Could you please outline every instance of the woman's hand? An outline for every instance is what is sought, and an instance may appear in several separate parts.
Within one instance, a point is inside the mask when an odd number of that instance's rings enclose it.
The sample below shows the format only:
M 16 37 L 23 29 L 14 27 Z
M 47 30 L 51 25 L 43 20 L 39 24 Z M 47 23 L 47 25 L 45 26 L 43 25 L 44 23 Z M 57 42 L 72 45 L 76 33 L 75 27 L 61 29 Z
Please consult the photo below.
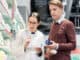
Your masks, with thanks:
M 52 50 L 48 48 L 47 47 L 45 54 L 45 58 L 49 58 L 50 54 L 51 55 L 50 51 Z
M 31 38 L 29 37 L 27 37 L 24 44 L 24 48 L 26 48 L 29 44 L 31 40 Z
M 40 56 L 38 57 L 42 56 L 42 49 L 40 48 L 35 48 L 36 52 L 37 52 L 37 56 Z
M 35 48 L 35 49 L 38 53 L 42 51 L 41 48 L 37 48 L 39 47 Z

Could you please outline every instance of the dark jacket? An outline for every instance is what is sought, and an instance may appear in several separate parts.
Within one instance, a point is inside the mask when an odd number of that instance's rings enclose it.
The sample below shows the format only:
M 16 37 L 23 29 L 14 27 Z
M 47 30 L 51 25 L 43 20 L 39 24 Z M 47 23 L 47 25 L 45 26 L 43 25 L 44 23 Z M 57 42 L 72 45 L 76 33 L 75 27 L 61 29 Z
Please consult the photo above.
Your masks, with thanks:
M 51 55 L 49 58 L 49 60 L 71 60 L 70 57 L 71 50 L 74 50 L 76 46 L 76 42 L 75 33 L 75 29 L 73 23 L 68 20 L 64 20 L 60 23 L 62 24 L 52 23 L 51 25 L 50 34 L 49 35 L 49 39 L 54 41 L 59 44 L 58 51 L 57 49 L 58 53 L 55 55 Z

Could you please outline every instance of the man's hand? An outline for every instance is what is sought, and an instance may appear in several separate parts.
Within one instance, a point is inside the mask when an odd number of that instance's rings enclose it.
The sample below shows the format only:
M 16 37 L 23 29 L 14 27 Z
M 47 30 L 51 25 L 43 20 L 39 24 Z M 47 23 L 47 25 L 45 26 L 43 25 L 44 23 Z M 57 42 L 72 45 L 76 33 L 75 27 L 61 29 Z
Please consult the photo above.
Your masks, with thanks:
M 57 49 L 58 47 L 58 43 L 57 43 L 53 41 L 51 45 L 44 46 L 47 48 L 52 49 Z

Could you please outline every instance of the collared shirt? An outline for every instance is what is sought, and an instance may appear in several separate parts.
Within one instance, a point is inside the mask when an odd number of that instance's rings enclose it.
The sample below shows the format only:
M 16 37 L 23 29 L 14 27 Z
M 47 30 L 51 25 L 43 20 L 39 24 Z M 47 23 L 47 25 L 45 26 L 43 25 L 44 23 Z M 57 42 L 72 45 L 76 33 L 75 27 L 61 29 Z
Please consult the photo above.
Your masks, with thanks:
M 65 13 L 61 14 L 63 15 L 57 20 L 52 22 L 55 23 L 61 24 L 62 20 L 63 22 L 65 18 Z

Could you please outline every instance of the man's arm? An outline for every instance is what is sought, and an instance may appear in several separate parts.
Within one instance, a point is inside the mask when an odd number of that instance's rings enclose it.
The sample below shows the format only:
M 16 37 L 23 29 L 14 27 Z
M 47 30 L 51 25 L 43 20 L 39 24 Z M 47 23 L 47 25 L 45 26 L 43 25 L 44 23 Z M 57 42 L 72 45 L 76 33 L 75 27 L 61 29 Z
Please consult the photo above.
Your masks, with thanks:
M 76 41 L 75 34 L 75 30 L 74 26 L 72 22 L 71 22 L 68 24 L 67 25 L 66 31 L 67 41 L 68 39 L 67 43 L 59 43 L 58 51 L 59 50 L 74 50 L 76 46 Z

